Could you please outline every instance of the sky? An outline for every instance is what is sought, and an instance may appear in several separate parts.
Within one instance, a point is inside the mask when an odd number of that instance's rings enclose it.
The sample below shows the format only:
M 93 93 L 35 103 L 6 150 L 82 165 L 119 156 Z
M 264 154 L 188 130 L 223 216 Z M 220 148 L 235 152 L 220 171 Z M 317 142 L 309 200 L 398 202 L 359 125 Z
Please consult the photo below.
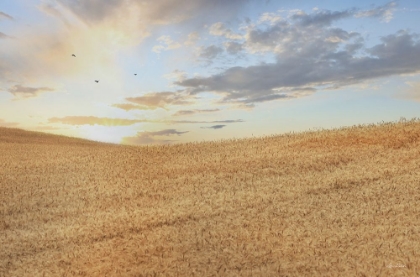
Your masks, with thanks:
M 285 133 L 334 128 L 399 120 L 403 117 L 409 119 L 420 116 L 420 2 L 416 0 L 385 1 L 285 0 L 101 0 L 6 0 L 0 2 L 0 126 L 11 127 L 71 136 L 106 142 L 134 145 L 169 144 L 267 136 Z

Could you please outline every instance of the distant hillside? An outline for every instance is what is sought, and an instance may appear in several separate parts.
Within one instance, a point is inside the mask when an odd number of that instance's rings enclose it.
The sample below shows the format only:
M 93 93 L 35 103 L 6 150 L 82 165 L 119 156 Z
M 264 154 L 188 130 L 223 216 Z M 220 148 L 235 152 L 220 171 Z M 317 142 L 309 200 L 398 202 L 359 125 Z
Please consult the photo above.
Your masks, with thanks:
M 17 128 L 0 127 L 0 143 L 18 143 L 49 144 L 74 144 L 81 145 L 104 144 L 103 142 L 98 142 L 80 138 L 52 134 L 34 131 L 30 131 Z M 111 143 L 104 143 L 109 144 Z

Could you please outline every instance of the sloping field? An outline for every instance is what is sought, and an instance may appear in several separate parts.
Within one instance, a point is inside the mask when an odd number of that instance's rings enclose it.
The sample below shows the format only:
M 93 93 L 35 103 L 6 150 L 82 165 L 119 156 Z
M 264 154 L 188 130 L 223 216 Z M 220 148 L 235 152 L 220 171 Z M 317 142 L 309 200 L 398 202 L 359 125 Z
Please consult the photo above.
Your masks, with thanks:
M 420 120 L 407 121 L 251 139 L 146 147 L 120 146 L 0 127 L 0 276 L 420 276 Z

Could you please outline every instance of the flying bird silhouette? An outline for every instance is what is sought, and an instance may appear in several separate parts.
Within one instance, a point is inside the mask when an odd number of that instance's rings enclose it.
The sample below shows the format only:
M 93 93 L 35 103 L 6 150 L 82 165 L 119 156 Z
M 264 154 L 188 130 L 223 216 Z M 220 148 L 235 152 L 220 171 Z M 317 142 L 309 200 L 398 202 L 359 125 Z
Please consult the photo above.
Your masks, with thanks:
M 96 83 L 100 82 L 98 81 L 100 80 L 95 80 Z
M 76 55 L 74 54 L 71 55 L 74 57 L 76 57 Z

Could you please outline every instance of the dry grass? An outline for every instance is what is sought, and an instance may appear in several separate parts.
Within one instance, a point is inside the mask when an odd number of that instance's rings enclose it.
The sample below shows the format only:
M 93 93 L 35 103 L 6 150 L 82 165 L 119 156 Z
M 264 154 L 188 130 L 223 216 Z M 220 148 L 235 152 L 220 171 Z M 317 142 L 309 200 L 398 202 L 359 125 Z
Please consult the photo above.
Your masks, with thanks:
M 399 122 L 250 139 L 180 144 L 169 146 L 137 147 L 106 144 L 0 127 L 0 276 L 262 276 L 420 276 L 420 119 Z

